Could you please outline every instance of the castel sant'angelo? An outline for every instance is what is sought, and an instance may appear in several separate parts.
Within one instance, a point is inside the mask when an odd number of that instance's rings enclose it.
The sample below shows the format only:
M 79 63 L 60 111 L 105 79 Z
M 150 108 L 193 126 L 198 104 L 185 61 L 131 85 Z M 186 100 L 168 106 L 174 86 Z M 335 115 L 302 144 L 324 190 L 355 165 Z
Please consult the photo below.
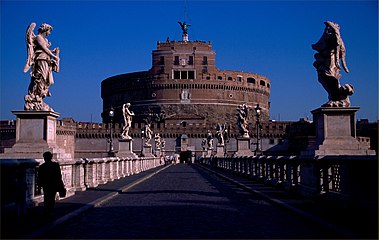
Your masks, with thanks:
M 136 113 L 133 122 L 143 122 L 150 113 L 167 121 L 175 119 L 179 121 L 189 123 L 193 122 L 216 126 L 217 123 L 228 123 L 235 126 L 236 120 L 236 110 L 239 105 L 246 104 L 252 111 L 257 104 L 262 108 L 262 120 L 269 120 L 269 113 L 270 81 L 267 77 L 254 73 L 231 70 L 219 70 L 216 65 L 216 53 L 212 48 L 212 43 L 189 39 L 187 30 L 188 24 L 179 22 L 183 32 L 181 41 L 167 39 L 165 42 L 157 42 L 157 49 L 152 51 L 152 67 L 147 71 L 128 73 L 110 77 L 102 81 L 101 88 L 101 96 L 103 100 L 103 122 L 109 122 L 108 113 L 111 107 L 115 109 L 114 122 L 123 123 L 122 105 L 128 101 L 131 105 L 130 109 Z M 250 118 L 255 114 L 250 114 Z
M 242 106 L 247 106 L 248 111 L 246 129 L 246 149 L 255 150 L 259 148 L 267 154 L 296 154 L 313 142 L 315 137 L 314 127 L 310 121 L 289 122 L 285 121 L 270 121 L 270 81 L 267 77 L 254 73 L 231 70 L 221 70 L 216 67 L 216 54 L 210 42 L 190 40 L 187 30 L 188 25 L 184 22 L 178 22 L 182 28 L 182 37 L 180 41 L 168 39 L 164 42 L 157 42 L 157 48 L 152 51 L 152 67 L 145 71 L 128 73 L 110 77 L 101 82 L 101 96 L 103 100 L 102 123 L 82 122 L 75 122 L 74 119 L 68 118 L 57 121 L 56 132 L 56 141 L 59 146 L 76 158 L 87 157 L 102 157 L 107 156 L 111 150 L 118 153 L 125 122 L 123 112 L 123 106 L 130 102 L 129 110 L 134 113 L 128 134 L 132 139 L 133 143 L 129 148 L 135 153 L 142 154 L 145 126 L 150 126 L 154 136 L 158 133 L 165 143 L 165 155 L 191 151 L 195 156 L 201 156 L 205 151 L 204 140 L 215 139 L 214 146 L 221 145 L 217 135 L 217 128 L 221 125 L 228 129 L 224 147 L 225 154 L 231 156 L 239 150 L 238 145 L 240 136 L 238 114 Z M 0 143 L 0 153 L 15 144 L 16 132 L 14 121 L 0 121 L 0 132 L 2 136 Z M 152 153 L 158 153 L 155 138 L 151 140 Z M 261 114 L 258 122 L 254 111 L 258 104 L 261 109 Z M 110 109 L 114 109 L 114 116 L 110 115 Z M 215 147 L 212 152 L 216 153 Z

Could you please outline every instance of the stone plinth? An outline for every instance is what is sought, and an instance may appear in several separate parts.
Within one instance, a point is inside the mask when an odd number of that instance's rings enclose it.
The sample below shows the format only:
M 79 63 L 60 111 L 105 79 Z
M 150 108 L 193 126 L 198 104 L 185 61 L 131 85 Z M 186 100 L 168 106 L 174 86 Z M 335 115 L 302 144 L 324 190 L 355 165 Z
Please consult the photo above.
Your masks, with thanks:
M 216 148 L 216 157 L 224 157 L 225 146 L 223 145 L 217 145 Z
M 208 158 L 212 156 L 213 154 L 213 148 L 208 148 L 207 150 L 206 157 L 208 157 Z
M 375 151 L 369 149 L 367 145 L 360 143 L 356 138 L 356 112 L 360 109 L 357 107 L 344 108 L 322 107 L 312 111 L 316 132 L 316 140 L 314 145 L 309 147 L 306 151 L 302 152 L 302 155 L 311 156 L 343 155 L 375 155 Z
M 242 138 L 237 138 L 237 152 L 234 154 L 237 156 L 252 156 L 254 155 L 252 151 L 250 149 L 250 139 L 248 138 L 244 138 L 240 137 Z
M 160 148 L 156 148 L 155 152 L 155 156 L 160 157 L 162 153 Z
M 152 146 L 146 145 L 145 146 L 144 144 L 142 153 L 144 157 L 150 157 L 154 156 L 152 153 Z
M 41 159 L 44 152 L 51 151 L 54 159 L 71 159 L 71 154 L 65 153 L 64 149 L 58 147 L 56 140 L 56 119 L 60 116 L 59 113 L 51 111 L 12 111 L 12 113 L 16 115 L 16 143 L 11 149 L 4 149 L 4 154 L 0 154 L 0 158 L 30 158 Z
M 131 139 L 119 139 L 119 150 L 116 154 L 117 157 L 133 158 L 137 158 L 137 156 L 136 154 L 132 152 L 132 144 L 133 140 Z

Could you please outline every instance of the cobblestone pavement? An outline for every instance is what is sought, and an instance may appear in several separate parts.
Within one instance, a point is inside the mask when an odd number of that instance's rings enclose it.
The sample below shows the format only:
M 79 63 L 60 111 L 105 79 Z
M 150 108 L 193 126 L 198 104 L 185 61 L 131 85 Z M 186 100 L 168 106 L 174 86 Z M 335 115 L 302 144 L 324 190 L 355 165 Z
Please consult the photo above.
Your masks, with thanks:
M 342 237 L 335 233 L 268 202 L 259 195 L 250 193 L 196 165 L 177 164 L 167 168 L 143 182 L 103 203 L 56 227 L 46 233 L 42 238 L 107 239 L 129 239 L 133 238 L 154 239 L 212 238 L 225 239 L 279 239 L 319 239 L 324 238 L 333 239 Z

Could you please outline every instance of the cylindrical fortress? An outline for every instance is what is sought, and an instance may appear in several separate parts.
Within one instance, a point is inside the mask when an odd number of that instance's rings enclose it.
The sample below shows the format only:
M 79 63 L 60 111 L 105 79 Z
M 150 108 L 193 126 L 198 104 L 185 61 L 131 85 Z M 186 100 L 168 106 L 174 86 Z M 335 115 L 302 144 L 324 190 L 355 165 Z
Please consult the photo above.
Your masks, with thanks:
M 103 122 L 109 122 L 108 113 L 112 106 L 115 110 L 114 122 L 123 123 L 122 110 L 122 105 L 127 102 L 131 103 L 130 109 L 135 112 L 134 122 L 141 122 L 148 116 L 161 116 L 161 119 L 176 119 L 176 121 L 199 121 L 205 124 L 215 125 L 219 123 L 235 124 L 238 105 L 246 104 L 250 109 L 249 119 L 254 119 L 254 109 L 258 103 L 262 110 L 262 120 L 269 120 L 270 80 L 262 75 L 247 72 L 217 69 L 215 62 L 215 53 L 210 42 L 196 41 L 169 41 L 165 42 L 157 42 L 157 49 L 152 51 L 152 68 L 148 71 L 129 73 L 108 78 L 102 81 L 101 88 L 101 96 L 103 100 Z

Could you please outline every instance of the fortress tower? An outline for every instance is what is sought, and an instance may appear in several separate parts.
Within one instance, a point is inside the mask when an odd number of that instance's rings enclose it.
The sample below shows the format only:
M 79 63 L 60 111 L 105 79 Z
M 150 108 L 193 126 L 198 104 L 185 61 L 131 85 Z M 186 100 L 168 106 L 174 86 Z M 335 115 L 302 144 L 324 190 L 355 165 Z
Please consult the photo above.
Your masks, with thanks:
M 245 103 L 251 109 L 249 118 L 254 118 L 253 109 L 258 103 L 262 109 L 263 120 L 269 120 L 270 79 L 254 73 L 230 70 L 219 70 L 216 66 L 216 54 L 210 42 L 198 41 L 191 41 L 183 31 L 182 41 L 176 41 L 157 42 L 157 48 L 152 51 L 152 67 L 148 71 L 128 73 L 110 77 L 102 81 L 101 88 L 101 96 L 103 100 L 103 122 L 109 122 L 107 114 L 112 106 L 115 110 L 114 121 L 122 123 L 122 105 L 127 102 L 131 102 L 131 110 L 135 112 L 136 116 L 132 121 L 141 122 L 150 114 L 155 116 L 164 115 L 167 121 L 172 120 L 178 122 L 201 123 L 215 125 L 219 123 L 236 123 L 236 110 L 238 106 Z

